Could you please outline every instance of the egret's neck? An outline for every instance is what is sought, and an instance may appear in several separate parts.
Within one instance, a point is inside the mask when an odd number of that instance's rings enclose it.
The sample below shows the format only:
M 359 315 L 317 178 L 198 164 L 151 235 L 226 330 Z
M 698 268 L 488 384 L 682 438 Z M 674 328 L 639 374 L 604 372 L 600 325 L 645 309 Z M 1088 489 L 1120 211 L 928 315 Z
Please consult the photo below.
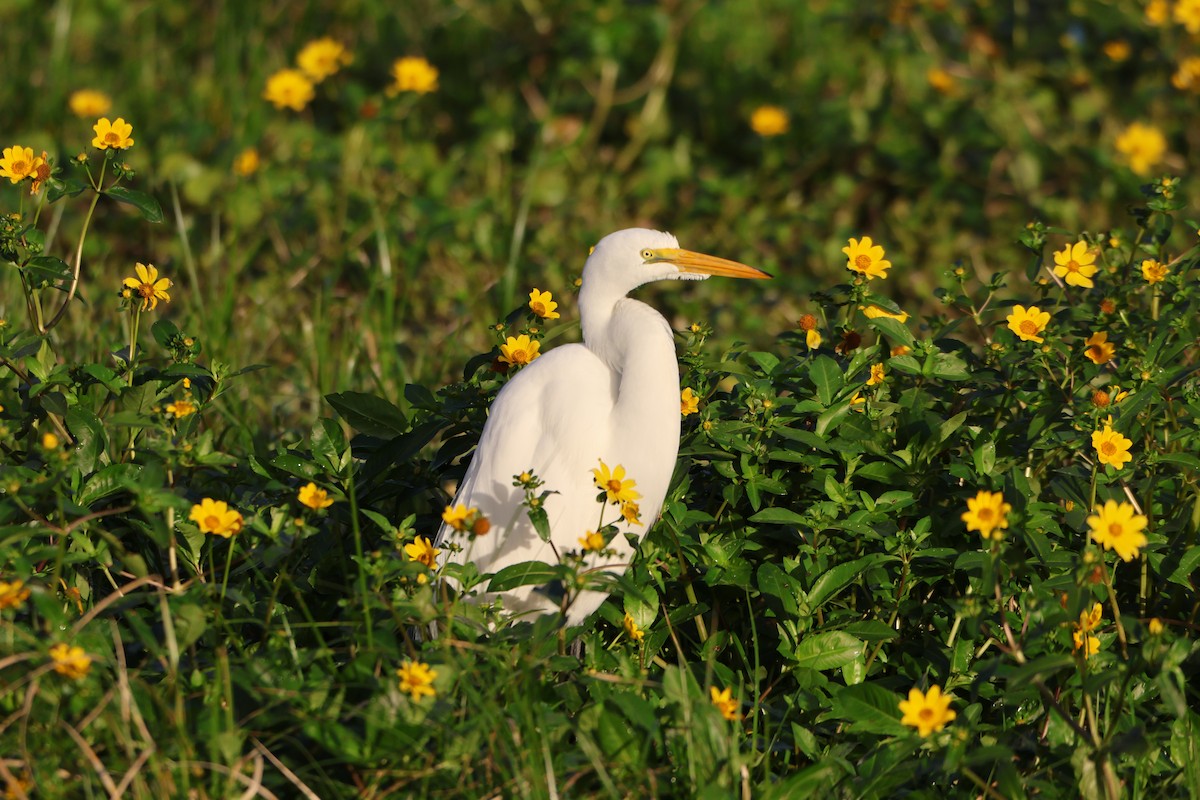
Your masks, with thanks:
M 614 310 L 618 302 L 625 298 L 626 292 L 614 287 L 603 281 L 589 281 L 586 274 L 579 295 L 579 304 L 582 332 L 585 345 L 604 361 L 609 366 L 615 369 L 619 368 L 610 340 L 609 329 L 613 319 Z

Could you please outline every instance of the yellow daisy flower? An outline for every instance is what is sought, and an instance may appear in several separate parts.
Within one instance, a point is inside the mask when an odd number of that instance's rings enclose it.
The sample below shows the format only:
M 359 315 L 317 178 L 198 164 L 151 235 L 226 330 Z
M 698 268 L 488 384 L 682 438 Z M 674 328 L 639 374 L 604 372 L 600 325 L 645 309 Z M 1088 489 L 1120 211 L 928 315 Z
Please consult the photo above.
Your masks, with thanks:
M 1200 0 L 1177 0 L 1173 9 L 1173 18 L 1176 23 L 1183 25 L 1191 35 L 1200 35 Z
M 500 346 L 501 355 L 499 361 L 512 366 L 525 366 L 540 356 L 540 342 L 532 339 L 527 335 L 523 334 L 516 337 L 507 337 L 506 342 Z
M 15 580 L 11 582 L 0 581 L 0 610 L 8 608 L 19 608 L 30 595 L 30 589 L 24 585 L 23 581 L 19 580 Z
M 401 92 L 430 93 L 438 89 L 438 70 L 422 57 L 407 56 L 396 60 L 391 67 L 393 83 L 388 90 L 389 94 L 394 95 Z
M 920 737 L 926 737 L 936 731 L 942 730 L 945 725 L 956 718 L 956 712 L 949 708 L 953 698 L 948 695 L 943 695 L 939 686 L 933 685 L 926 694 L 915 688 L 911 689 L 907 699 L 898 703 L 903 715 L 900 723 L 916 728 Z
M 1191 56 L 1182 60 L 1177 70 L 1172 76 L 1171 81 L 1173 86 L 1182 91 L 1200 91 L 1200 56 Z
M 1153 636 L 1157 636 L 1162 634 L 1164 630 L 1164 625 L 1160 619 L 1156 618 L 1151 618 L 1148 622 L 1148 632 Z
M 996 538 L 1002 538 L 1001 530 L 1007 529 L 1008 525 L 1007 514 L 1011 511 L 1012 505 L 1005 502 L 1001 492 L 994 493 L 981 489 L 975 497 L 967 499 L 968 511 L 962 514 L 961 518 L 966 525 L 968 531 L 978 531 L 984 539 L 991 539 L 995 533 Z
M 598 552 L 602 550 L 606 547 L 606 542 L 604 536 L 598 532 L 590 531 L 583 537 L 578 540 L 583 550 L 587 552 Z
M 910 354 L 912 349 L 904 345 L 895 345 L 890 350 L 890 357 L 896 357 Z
M 620 503 L 620 512 L 623 519 L 628 524 L 641 526 L 643 523 L 640 518 L 640 507 L 635 501 L 627 500 Z
M 170 402 L 165 408 L 167 413 L 177 418 L 185 417 L 194 413 L 197 411 L 197 406 L 189 400 L 185 399 Z
M 1077 629 L 1072 632 L 1073 643 L 1075 651 L 1083 650 L 1084 657 L 1090 657 L 1099 652 L 1101 644 L 1099 638 L 1088 632 Z
M 750 126 L 753 131 L 760 136 L 767 138 L 778 136 L 787 132 L 789 128 L 789 117 L 784 109 L 775 105 L 764 105 L 755 109 L 750 118 Z
M 870 368 L 870 375 L 865 385 L 872 386 L 882 384 L 885 379 L 885 370 L 883 364 L 872 364 Z
M 532 312 L 542 319 L 547 319 L 551 320 L 560 318 L 560 314 L 556 311 L 558 304 L 553 300 L 552 293 L 548 291 L 544 292 L 539 292 L 538 288 L 533 288 L 529 295 L 529 301 L 528 306 Z
M 302 71 L 295 69 L 283 69 L 271 75 L 268 79 L 262 96 L 280 110 L 287 108 L 301 112 L 314 97 L 314 88 L 312 83 Z
M 710 699 L 712 703 L 720 712 L 723 718 L 730 721 L 737 721 L 741 719 L 741 715 L 738 712 L 740 705 L 732 696 L 731 689 L 726 687 L 724 690 L 718 690 L 715 686 L 710 688 Z
M 1170 5 L 1169 0 L 1150 0 L 1145 9 L 1144 16 L 1147 23 L 1153 26 L 1160 26 L 1167 21 L 1170 11 Z
M 141 310 L 154 310 L 160 300 L 164 302 L 171 302 L 168 290 L 173 283 L 167 278 L 159 278 L 157 269 L 152 265 L 144 265 L 138 261 L 135 265 L 136 277 L 127 277 L 122 284 L 141 298 Z
M 1050 319 L 1050 313 L 1041 311 L 1037 306 L 1032 306 L 1027 309 L 1023 306 L 1017 305 L 1013 307 L 1013 312 L 1006 318 L 1008 326 L 1020 339 L 1041 343 L 1045 340 L 1041 335 Z
M 1161 282 L 1166 278 L 1169 272 L 1169 268 L 1165 265 L 1158 261 L 1153 259 L 1147 259 L 1142 261 L 1141 268 L 1144 279 L 1151 285 Z
M 1115 550 L 1120 558 L 1128 563 L 1148 541 L 1143 532 L 1148 523 L 1147 517 L 1136 513 L 1132 504 L 1110 500 L 1102 506 L 1097 506 L 1095 513 L 1087 518 L 1092 540 L 1103 546 L 1105 550 Z
M 414 542 L 404 546 L 404 551 L 409 558 L 410 562 L 418 562 L 431 569 L 436 568 L 436 559 L 442 550 L 434 547 L 429 538 L 417 536 Z
M 35 156 L 32 148 L 16 145 L 3 149 L 3 156 L 0 160 L 0 178 L 8 178 L 12 184 L 16 184 L 29 177 L 37 177 L 39 169 L 45 163 L 43 159 Z
M 112 102 L 110 97 L 106 94 L 97 90 L 87 89 L 81 89 L 73 92 L 68 99 L 68 107 L 73 114 L 81 118 L 97 118 L 106 114 L 111 108 Z
M 472 519 L 478 512 L 477 508 L 467 508 L 464 504 L 459 504 L 455 506 L 447 505 L 444 510 L 442 517 L 443 521 L 457 531 L 461 532 L 466 531 L 471 524 Z
M 47 432 L 42 435 L 41 442 L 42 447 L 44 450 L 51 451 L 58 449 L 60 445 L 60 440 L 58 436 L 52 432 Z
M 243 150 L 236 156 L 233 162 L 232 167 L 233 172 L 240 177 L 248 177 L 253 174 L 260 168 L 261 160 L 259 152 L 256 148 L 251 147 Z
M 298 495 L 298 499 L 300 503 L 314 510 L 318 510 L 327 508 L 333 504 L 334 500 L 328 496 L 327 491 L 318 487 L 315 483 L 311 482 L 300 488 Z
M 948 95 L 954 92 L 957 87 L 957 83 L 954 77 L 947 71 L 940 67 L 932 67 L 926 71 L 926 78 L 929 85 L 939 93 Z
M 67 677 L 76 680 L 84 678 L 88 672 L 93 659 L 84 652 L 83 648 L 60 643 L 50 649 L 49 654 L 53 663 L 54 671 Z
M 1080 613 L 1078 628 L 1083 631 L 1091 631 L 1096 629 L 1102 620 L 1103 606 L 1099 603 L 1094 603 L 1091 609 Z
M 113 149 L 126 149 L 134 145 L 134 141 L 131 137 L 132 125 L 126 122 L 123 118 L 119 117 L 114 121 L 110 122 L 108 118 L 102 117 L 94 124 L 93 129 L 96 134 L 92 141 L 92 146 L 100 150 Z
M 1123 468 L 1132 458 L 1130 451 L 1132 441 L 1113 429 L 1107 423 L 1102 430 L 1094 431 L 1092 435 L 1092 443 L 1097 453 L 1097 458 L 1101 464 L 1111 465 L 1117 469 Z
M 1112 61 L 1116 63 L 1120 63 L 1126 61 L 1132 53 L 1132 48 L 1128 41 L 1122 40 L 1110 40 L 1103 45 L 1102 49 L 1105 55 Z
M 882 246 L 873 244 L 871 237 L 865 235 L 860 241 L 850 237 L 848 247 L 842 248 L 842 252 L 848 256 L 847 268 L 864 275 L 869 279 L 878 278 L 887 278 L 887 272 L 892 266 L 890 262 L 884 259 L 885 252 Z
M 1117 138 L 1115 144 L 1117 150 L 1128 163 L 1131 170 L 1139 176 L 1148 175 L 1163 159 L 1167 150 L 1167 141 L 1163 133 L 1156 127 L 1137 122 L 1133 122 Z
M 395 672 L 399 678 L 399 687 L 401 691 L 410 695 L 413 701 L 420 701 L 424 696 L 433 697 L 437 695 L 433 684 L 437 676 L 437 671 L 432 669 L 429 665 L 422 662 L 408 660 Z
M 592 470 L 596 487 L 606 492 L 608 501 L 615 504 L 626 502 L 635 502 L 641 498 L 641 494 L 634 489 L 637 481 L 630 479 L 625 479 L 626 472 L 624 466 L 618 465 L 610 471 L 609 467 L 601 460 L 599 468 Z
M 905 312 L 893 313 L 875 305 L 869 306 L 859 306 L 859 308 L 868 319 L 885 318 L 894 319 L 904 324 L 909 318 L 909 314 Z
M 319 83 L 338 72 L 342 67 L 351 63 L 352 57 L 343 44 L 329 37 L 324 37 L 309 42 L 302 48 L 297 56 L 297 64 L 303 73 L 315 83 Z
M 816 349 L 820 347 L 822 340 L 821 333 L 817 330 L 818 322 L 817 318 L 811 314 L 805 314 L 799 319 L 798 324 L 799 329 L 805 332 L 806 344 L 809 349 Z
M 1087 242 L 1081 241 L 1071 245 L 1065 246 L 1063 250 L 1054 253 L 1055 265 L 1053 271 L 1056 276 L 1063 278 L 1068 285 L 1090 288 L 1094 286 L 1092 278 L 1096 273 L 1095 256 L 1090 250 Z
M 201 533 L 207 533 L 228 538 L 241 531 L 244 524 L 244 518 L 239 512 L 229 506 L 223 501 L 215 501 L 210 498 L 204 498 L 201 503 L 193 505 L 189 516 L 190 520 L 197 523 Z
M 1107 340 L 1108 332 L 1095 332 L 1085 341 L 1085 354 L 1095 365 L 1103 365 L 1112 360 L 1115 354 L 1115 345 Z
M 681 395 L 681 412 L 682 416 L 698 413 L 699 405 L 699 399 L 691 388 L 687 387 L 682 390 Z
M 623 625 L 627 634 L 632 641 L 640 642 L 643 641 L 645 633 L 638 626 L 630 614 L 625 613 L 623 620 Z

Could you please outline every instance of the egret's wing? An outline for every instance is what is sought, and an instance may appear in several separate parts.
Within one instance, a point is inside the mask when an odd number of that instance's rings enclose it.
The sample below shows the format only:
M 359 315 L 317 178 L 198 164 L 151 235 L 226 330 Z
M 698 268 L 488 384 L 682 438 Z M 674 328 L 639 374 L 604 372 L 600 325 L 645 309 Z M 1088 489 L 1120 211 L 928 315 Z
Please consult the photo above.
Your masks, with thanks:
M 522 504 L 525 490 L 514 485 L 514 476 L 529 470 L 545 483 L 541 490 L 558 492 L 545 502 L 558 552 L 578 547 L 577 538 L 596 528 L 600 512 L 590 471 L 604 455 L 610 436 L 609 423 L 616 391 L 613 372 L 584 345 L 572 344 L 555 348 L 528 365 L 503 388 L 492 405 L 481 439 L 454 502 L 478 510 L 492 523 L 488 534 L 470 539 L 456 538 L 463 550 L 446 556 L 448 562 L 474 562 L 480 573 L 494 573 L 509 565 L 526 561 L 557 562 L 555 551 L 538 537 Z M 438 538 L 444 542 L 455 534 L 444 524 Z

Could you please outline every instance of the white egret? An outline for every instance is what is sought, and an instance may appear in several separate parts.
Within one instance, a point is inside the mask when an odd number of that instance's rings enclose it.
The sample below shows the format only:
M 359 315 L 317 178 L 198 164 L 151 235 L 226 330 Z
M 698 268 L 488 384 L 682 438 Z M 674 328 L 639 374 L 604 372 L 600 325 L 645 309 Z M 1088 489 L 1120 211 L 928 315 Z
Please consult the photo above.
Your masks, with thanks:
M 584 343 L 557 346 L 525 367 L 502 388 L 492 405 L 478 446 L 454 502 L 477 510 L 491 522 L 487 535 L 457 540 L 463 549 L 452 554 L 445 544 L 454 531 L 445 523 L 438 535 L 444 562 L 474 562 L 482 575 L 530 560 L 554 564 L 569 551 L 580 552 L 580 538 L 599 528 L 601 510 L 593 474 L 601 462 L 615 470 L 619 464 L 636 484 L 642 525 L 626 522 L 610 505 L 602 522 L 619 521 L 619 533 L 610 542 L 606 554 L 587 552 L 583 567 L 619 574 L 628 566 L 634 551 L 625 534 L 639 540 L 659 514 L 674 467 L 680 439 L 681 404 L 677 357 L 672 331 L 666 319 L 651 307 L 625 295 L 651 280 L 701 280 L 713 275 L 743 278 L 770 278 L 768 274 L 740 263 L 681 249 L 674 235 L 646 229 L 625 229 L 602 238 L 586 261 L 578 301 Z M 482 592 L 476 600 L 502 599 L 505 610 L 523 615 L 559 611 L 559 600 L 545 587 L 525 586 L 498 593 Z M 523 505 L 524 489 L 514 485 L 514 475 L 530 471 L 555 493 L 544 501 L 551 532 L 550 543 L 539 538 Z M 605 600 L 605 592 L 583 591 L 564 612 L 566 625 L 579 624 Z

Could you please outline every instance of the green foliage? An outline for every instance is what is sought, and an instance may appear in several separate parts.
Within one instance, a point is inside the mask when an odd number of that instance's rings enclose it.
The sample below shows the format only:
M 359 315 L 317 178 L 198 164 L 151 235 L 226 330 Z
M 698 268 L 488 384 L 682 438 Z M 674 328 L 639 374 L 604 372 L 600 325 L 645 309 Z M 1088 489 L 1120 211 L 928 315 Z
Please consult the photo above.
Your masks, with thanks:
M 764 1 L 741 4 L 424 4 L 412 20 L 371 4 L 231 6 L 199 13 L 182 4 L 0 11 L 24 42 L 0 54 L 11 75 L 49 58 L 40 80 L 0 84 L 4 107 L 28 109 L 9 139 L 57 153 L 0 191 L 0 779 L 14 797 L 759 796 L 1183 796 L 1200 794 L 1200 702 L 1195 685 L 1200 577 L 1200 300 L 1194 175 L 1143 179 L 1186 163 L 1195 95 L 1182 76 L 1191 44 L 1184 19 L 1149 23 L 1135 7 L 996 9 L 896 2 L 887 11 Z M 546 349 L 574 333 L 569 285 L 591 239 L 641 217 L 779 274 L 772 295 L 712 283 L 673 302 L 677 320 L 717 306 L 679 334 L 683 384 L 695 393 L 669 498 L 611 599 L 582 629 L 563 630 L 552 616 L 508 626 L 494 609 L 456 599 L 437 579 L 436 532 L 498 390 L 520 365 L 511 335 Z M 320 84 L 302 112 L 271 109 L 258 88 L 299 51 L 298 29 L 352 43 L 354 61 Z M 108 87 L 133 130 L 133 148 L 89 148 L 91 122 L 64 118 L 71 53 L 90 52 L 89 84 Z M 558 583 L 568 599 L 590 581 L 579 551 L 554 564 L 520 563 L 491 578 L 491 588 Z M 436 93 L 388 91 L 391 60 L 420 50 L 440 69 Z M 843 243 L 868 231 L 895 262 L 886 281 L 844 270 Z M 524 303 L 528 270 L 556 294 L 564 321 L 542 319 Z M 1166 150 L 1156 156 L 1117 143 L 1138 118 L 1160 126 Z M 760 137 L 747 124 L 756 106 L 779 103 L 791 130 Z M 549 536 L 543 503 L 555 487 L 518 475 L 534 525 Z M 955 714 L 919 731 L 913 716 L 938 686 Z M 461 509 L 461 537 L 487 535 L 487 521 Z M 484 578 L 469 564 L 454 575 L 468 592 Z

